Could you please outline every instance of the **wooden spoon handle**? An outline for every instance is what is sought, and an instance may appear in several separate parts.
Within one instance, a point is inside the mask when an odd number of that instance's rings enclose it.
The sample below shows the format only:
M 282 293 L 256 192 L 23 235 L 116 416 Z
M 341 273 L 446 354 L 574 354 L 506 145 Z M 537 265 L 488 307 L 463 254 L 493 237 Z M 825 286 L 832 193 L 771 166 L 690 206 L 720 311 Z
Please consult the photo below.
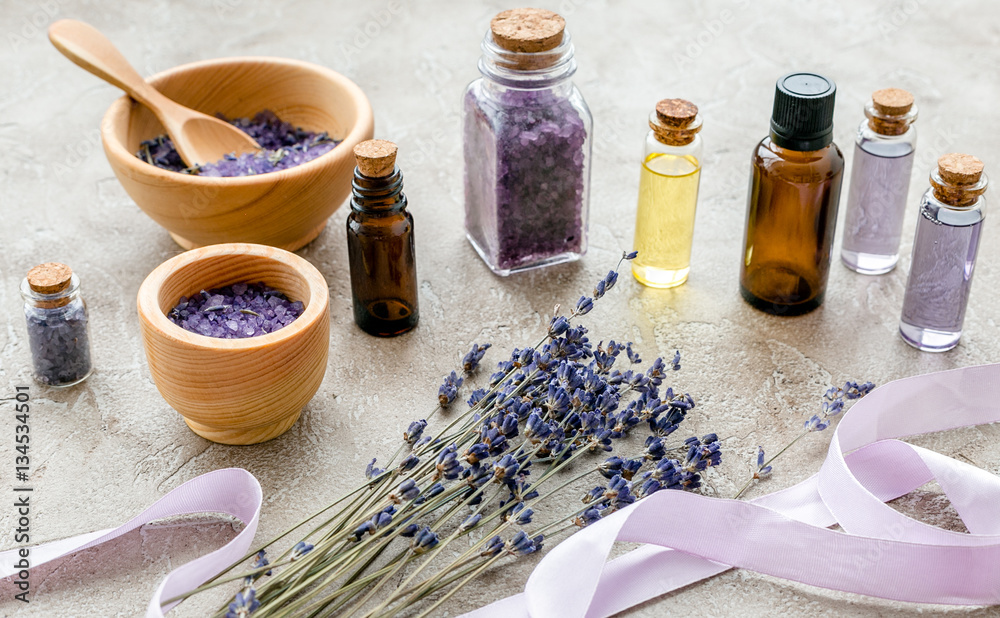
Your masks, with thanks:
M 74 63 L 106 81 L 119 87 L 141 103 L 155 109 L 163 98 L 155 89 L 151 88 L 119 51 L 103 34 L 88 24 L 76 20 L 64 19 L 51 24 L 48 30 L 49 39 L 56 48 Z

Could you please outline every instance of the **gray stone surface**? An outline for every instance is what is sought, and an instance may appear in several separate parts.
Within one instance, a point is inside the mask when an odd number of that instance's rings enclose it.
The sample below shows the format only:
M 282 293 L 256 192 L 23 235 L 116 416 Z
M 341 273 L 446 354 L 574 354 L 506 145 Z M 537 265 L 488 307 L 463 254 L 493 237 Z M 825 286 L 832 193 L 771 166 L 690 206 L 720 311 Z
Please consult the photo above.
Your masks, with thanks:
M 628 276 L 589 319 L 594 339 L 634 339 L 648 357 L 682 350 L 685 366 L 675 381 L 700 403 L 686 429 L 723 435 L 726 457 L 708 491 L 730 496 L 747 476 L 749 459 L 758 443 L 773 451 L 793 436 L 827 385 L 855 377 L 883 383 L 898 377 L 995 361 L 1000 350 L 1000 268 L 995 222 L 988 218 L 962 344 L 945 355 L 922 354 L 905 345 L 895 333 L 909 257 L 892 274 L 868 279 L 834 264 L 826 305 L 810 315 L 787 320 L 762 314 L 745 305 L 736 291 L 749 153 L 767 129 L 775 78 L 791 69 L 818 69 L 839 84 L 835 139 L 847 154 L 869 92 L 890 85 L 911 89 L 920 108 L 918 151 L 902 252 L 909 254 L 917 205 L 933 160 L 949 150 L 974 153 L 996 170 L 1000 51 L 996 4 L 978 0 L 934 6 L 926 2 L 654 2 L 593 0 L 540 1 L 565 15 L 576 42 L 579 71 L 576 78 L 596 117 L 590 251 L 582 262 L 505 279 L 493 277 L 463 239 L 459 101 L 464 84 L 475 77 L 479 43 L 492 14 L 510 6 L 496 2 L 298 0 L 264 3 L 241 0 L 127 2 L 54 0 L 2 3 L 0 115 L 0 307 L 0 395 L 7 437 L 0 435 L 3 487 L 10 487 L 13 461 L 13 386 L 29 383 L 29 354 L 17 285 L 32 264 L 62 260 L 79 272 L 90 308 L 96 373 L 80 387 L 56 391 L 32 385 L 33 543 L 118 524 L 185 480 L 220 467 L 244 466 L 260 479 L 266 496 L 258 539 L 269 537 L 357 483 L 367 458 L 390 454 L 407 422 L 429 411 L 440 379 L 473 341 L 492 341 L 500 351 L 534 340 L 555 302 L 571 303 L 631 245 L 644 118 L 658 98 L 678 95 L 699 103 L 705 118 L 706 154 L 690 282 L 677 290 L 644 290 Z M 352 324 L 342 208 L 315 242 L 300 252 L 326 275 L 331 289 L 331 354 L 325 382 L 295 427 L 279 439 L 253 447 L 218 446 L 193 435 L 153 387 L 141 348 L 134 298 L 146 273 L 181 249 L 124 194 L 103 156 L 96 130 L 105 108 L 120 93 L 70 64 L 46 41 L 44 26 L 62 16 L 87 19 L 115 41 L 144 75 L 197 59 L 252 54 L 294 57 L 326 65 L 351 77 L 368 93 L 376 111 L 377 136 L 396 141 L 417 230 L 422 322 L 414 333 L 392 340 L 370 339 Z M 232 524 L 212 520 L 146 528 L 107 546 L 35 570 L 31 605 L 11 601 L 12 586 L 0 583 L 0 614 L 23 616 L 132 616 L 140 614 L 157 583 L 169 570 L 233 536 Z M 731 572 L 631 611 L 630 616 L 711 615 L 903 616 L 921 612 L 997 616 L 985 608 L 929 608 L 833 593 L 746 572 Z M 915 442 L 998 473 L 1000 428 L 989 426 L 924 437 Z M 520 590 L 535 561 L 525 560 L 496 570 L 445 606 L 452 616 Z M 818 470 L 830 436 L 821 434 L 795 448 L 757 492 L 788 486 Z M 951 527 L 961 526 L 931 488 L 899 506 L 919 517 Z M 14 547 L 12 508 L 0 507 L 0 548 Z M 199 616 L 222 600 L 219 596 L 180 606 L 175 615 Z

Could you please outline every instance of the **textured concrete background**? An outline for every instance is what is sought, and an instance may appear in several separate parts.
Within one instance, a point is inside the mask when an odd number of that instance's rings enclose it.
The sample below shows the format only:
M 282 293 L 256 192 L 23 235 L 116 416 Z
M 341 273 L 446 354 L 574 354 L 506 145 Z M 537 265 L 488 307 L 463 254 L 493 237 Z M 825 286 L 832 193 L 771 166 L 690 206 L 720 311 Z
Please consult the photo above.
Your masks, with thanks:
M 627 276 L 589 318 L 593 339 L 634 339 L 648 358 L 680 349 L 685 361 L 675 383 L 700 403 L 688 422 L 690 433 L 715 431 L 725 438 L 725 463 L 710 480 L 718 495 L 730 496 L 745 479 L 757 444 L 774 451 L 794 435 L 827 385 L 853 378 L 885 382 L 903 376 L 996 361 L 1000 346 L 996 309 L 1000 302 L 1000 243 L 988 218 L 962 344 L 946 355 L 919 354 L 896 335 L 918 198 L 934 159 L 949 150 L 973 153 L 998 170 L 1000 28 L 997 6 L 986 0 L 948 3 L 948 10 L 922 2 L 662 2 L 571 0 L 538 2 L 565 14 L 577 46 L 578 82 L 596 117 L 589 252 L 582 262 L 505 279 L 493 277 L 463 238 L 459 103 L 463 86 L 475 76 L 480 41 L 492 15 L 510 5 L 497 2 L 299 0 L 263 3 L 240 0 L 127 2 L 54 0 L 27 2 L 1 1 L 0 200 L 0 395 L 7 436 L 0 431 L 0 487 L 7 487 L 13 473 L 13 387 L 29 383 L 29 354 L 17 285 L 32 264 L 62 260 L 79 272 L 91 313 L 95 374 L 79 388 L 55 391 L 32 385 L 32 541 L 40 542 L 118 524 L 185 480 L 221 467 L 244 466 L 260 479 L 266 497 L 258 539 L 266 539 L 356 484 L 369 457 L 389 455 L 406 424 L 431 409 L 439 381 L 473 341 L 492 341 L 500 351 L 535 340 L 554 303 L 573 303 L 631 244 L 644 119 L 657 99 L 674 95 L 695 101 L 704 113 L 706 154 L 690 282 L 675 291 L 643 289 Z M 86 19 L 108 35 L 144 75 L 204 58 L 250 54 L 285 56 L 312 61 L 345 73 L 367 92 L 375 109 L 377 136 L 397 141 L 417 230 L 422 322 L 414 333 L 391 341 L 369 338 L 352 324 L 342 208 L 324 233 L 300 253 L 325 273 L 331 289 L 332 337 L 327 379 L 294 428 L 281 438 L 253 447 L 217 446 L 194 435 L 159 395 L 149 377 L 140 342 L 134 297 L 146 273 L 181 249 L 124 194 L 103 157 L 96 129 L 103 112 L 119 92 L 69 63 L 46 41 L 45 26 L 63 16 Z M 812 69 L 833 77 L 839 85 L 835 138 L 849 158 L 864 102 L 874 89 L 897 85 L 913 92 L 920 107 L 918 150 L 900 267 L 886 276 L 867 278 L 833 266 L 826 305 L 808 316 L 782 319 L 754 311 L 739 298 L 737 282 L 749 153 L 767 129 L 775 78 L 793 69 Z M 194 525 L 149 527 L 106 546 L 34 571 L 31 605 L 11 601 L 12 586 L 0 583 L 0 614 L 24 616 L 137 616 L 158 582 L 169 570 L 231 538 L 233 526 L 213 520 Z M 908 615 L 922 611 L 967 615 L 1000 615 L 984 608 L 926 608 L 827 592 L 745 572 L 732 572 L 632 611 L 628 615 Z M 983 427 L 919 438 L 916 442 L 995 472 L 1000 471 L 999 428 Z M 445 607 L 451 616 L 522 589 L 533 560 L 498 568 Z M 788 486 L 818 470 L 830 435 L 819 434 L 791 451 L 760 491 Z M 927 521 L 961 527 L 931 487 L 899 505 Z M 14 547 L 12 508 L 0 507 L 0 548 Z M 197 616 L 221 600 L 218 596 L 176 609 L 177 616 Z

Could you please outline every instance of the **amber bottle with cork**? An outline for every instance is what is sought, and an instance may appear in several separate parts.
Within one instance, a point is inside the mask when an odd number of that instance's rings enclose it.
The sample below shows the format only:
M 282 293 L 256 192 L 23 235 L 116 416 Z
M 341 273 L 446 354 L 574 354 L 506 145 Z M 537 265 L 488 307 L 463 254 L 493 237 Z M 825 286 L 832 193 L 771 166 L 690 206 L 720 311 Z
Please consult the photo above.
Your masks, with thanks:
M 367 333 L 378 336 L 393 336 L 407 332 L 416 326 L 418 319 L 416 266 L 412 215 L 406 210 L 407 200 L 402 191 L 402 175 L 395 163 L 397 146 L 387 140 L 368 140 L 354 147 L 357 165 L 352 186 L 351 212 L 347 220 L 347 232 L 354 314 L 356 323 Z
M 813 73 L 793 73 L 780 78 L 777 82 L 769 136 L 760 142 L 753 153 L 739 288 L 745 300 L 758 309 L 777 315 L 797 315 L 813 310 L 823 302 L 830 265 L 845 158 L 832 140 L 833 116 L 836 87 L 832 80 Z
M 955 348 L 961 336 L 985 215 L 985 193 L 988 182 L 982 161 L 972 155 L 953 153 L 942 156 L 930 176 L 930 188 L 922 197 L 900 323 L 900 334 L 907 343 L 921 350 L 938 352 Z
M 647 135 L 641 170 L 635 233 L 633 247 L 639 252 L 632 264 L 633 274 L 638 281 L 650 287 L 668 288 L 683 284 L 688 278 L 701 167 L 702 141 L 698 134 L 703 124 L 696 105 L 683 99 L 665 99 L 658 102 L 649 119 L 650 131 Z

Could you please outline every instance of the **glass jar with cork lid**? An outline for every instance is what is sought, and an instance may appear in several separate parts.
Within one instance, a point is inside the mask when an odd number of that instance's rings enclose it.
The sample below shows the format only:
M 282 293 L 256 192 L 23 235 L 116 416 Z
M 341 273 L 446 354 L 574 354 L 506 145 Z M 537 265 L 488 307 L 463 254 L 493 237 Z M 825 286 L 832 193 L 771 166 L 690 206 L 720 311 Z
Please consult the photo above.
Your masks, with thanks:
M 23 299 L 29 342 L 33 363 L 33 378 L 45 386 L 65 387 L 80 383 L 92 373 L 92 367 L 88 329 L 88 318 L 86 306 L 81 296 L 79 279 L 68 266 L 58 263 L 44 263 L 31 269 L 21 284 L 20 292 Z
M 955 347 L 961 337 L 985 215 L 985 193 L 988 182 L 982 161 L 972 155 L 953 153 L 940 157 L 937 166 L 930 174 L 930 187 L 921 199 L 919 216 L 914 239 L 909 275 L 905 291 L 899 330 L 904 341 L 923 351 L 946 351 Z
M 916 129 L 913 124 L 917 117 L 917 111 L 912 94 L 902 89 L 888 88 L 873 92 L 871 100 L 865 107 L 866 120 L 861 123 L 856 134 L 854 154 L 841 253 L 841 260 L 848 268 L 862 274 L 875 275 L 891 271 L 898 261 L 901 236 L 916 143 Z
M 632 271 L 637 280 L 650 287 L 667 288 L 681 285 L 687 280 L 689 272 L 702 156 L 702 140 L 699 133 L 703 124 L 696 105 L 683 99 L 665 99 L 658 102 L 649 119 L 650 130 L 646 137 L 640 179 L 635 234 L 633 247 L 639 254 L 632 262 Z
M 464 150 L 465 224 L 468 240 L 494 273 L 502 275 L 580 258 L 587 250 L 587 228 L 591 150 L 592 117 L 585 101 L 570 79 L 576 70 L 572 43 L 563 18 L 550 11 L 524 8 L 505 11 L 495 16 L 483 41 L 479 69 L 483 76 L 469 84 L 463 99 Z

